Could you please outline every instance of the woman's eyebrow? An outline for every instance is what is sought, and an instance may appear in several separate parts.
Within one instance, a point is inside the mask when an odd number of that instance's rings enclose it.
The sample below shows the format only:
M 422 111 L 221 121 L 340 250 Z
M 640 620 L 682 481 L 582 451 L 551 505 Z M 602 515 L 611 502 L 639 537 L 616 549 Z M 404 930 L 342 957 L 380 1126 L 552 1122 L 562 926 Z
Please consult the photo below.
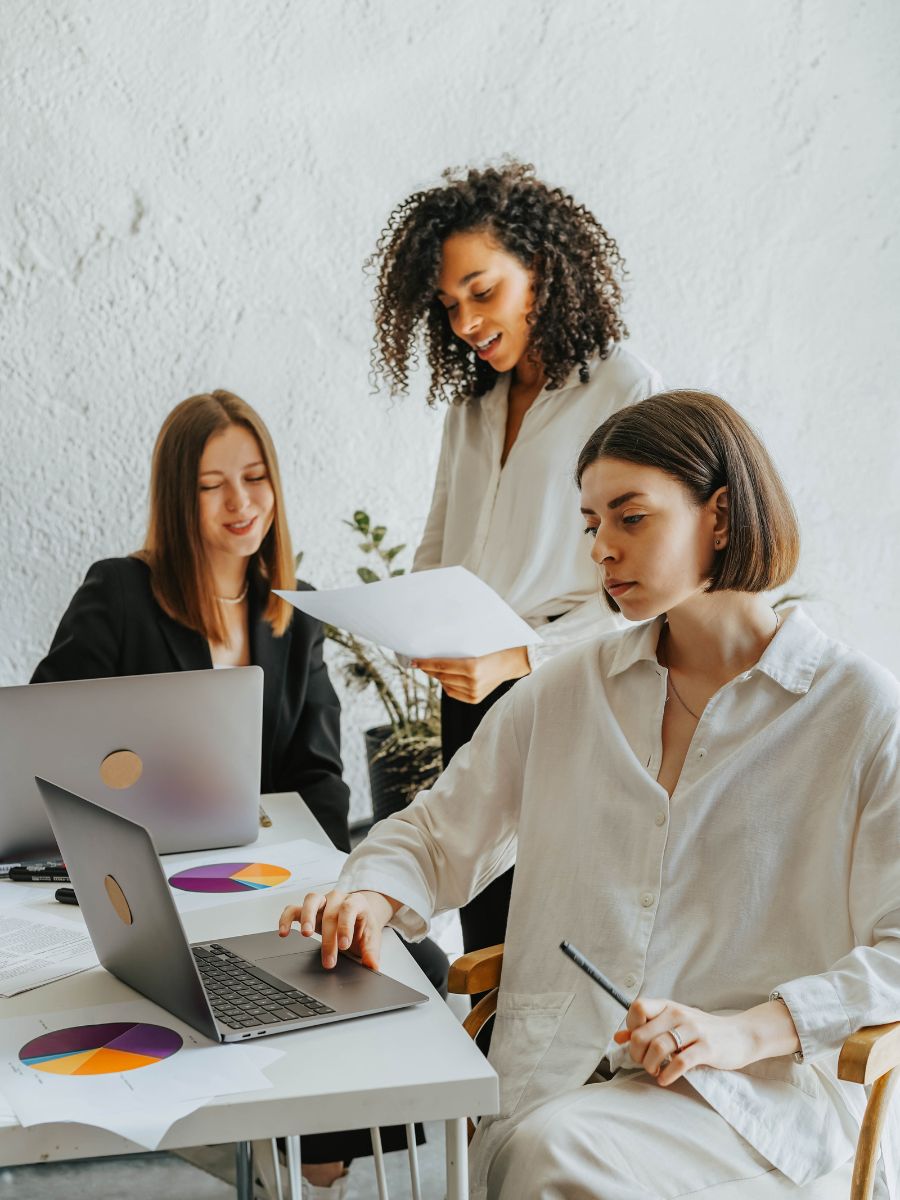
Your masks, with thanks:
M 623 494 L 610 501 L 607 506 L 611 510 L 618 508 L 629 500 L 639 496 L 644 496 L 647 494 L 635 491 L 631 491 Z M 586 516 L 597 515 L 594 509 L 585 507 L 581 507 L 580 512 Z
M 263 466 L 266 464 L 261 460 L 256 460 L 242 467 L 241 470 L 247 470 L 259 466 Z M 199 472 L 201 476 L 216 474 L 222 475 L 226 473 L 217 468 Z
M 466 285 L 475 278 L 485 273 L 485 269 L 480 269 L 469 273 L 460 279 L 457 286 L 462 287 Z M 448 294 L 438 287 L 437 291 L 437 295 L 446 295 Z
M 610 509 L 616 509 L 629 500 L 639 496 L 644 496 L 647 494 L 636 491 L 632 491 L 623 494 L 609 502 L 607 506 Z

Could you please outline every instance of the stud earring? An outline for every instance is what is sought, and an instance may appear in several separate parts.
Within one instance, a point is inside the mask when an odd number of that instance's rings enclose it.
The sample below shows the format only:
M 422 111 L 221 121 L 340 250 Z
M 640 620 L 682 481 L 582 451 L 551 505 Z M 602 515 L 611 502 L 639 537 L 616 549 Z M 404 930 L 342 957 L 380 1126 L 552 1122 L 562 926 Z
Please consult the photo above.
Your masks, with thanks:
M 720 539 L 716 538 L 718 539 L 715 539 L 715 546 L 718 547 L 719 547 L 720 543 Z

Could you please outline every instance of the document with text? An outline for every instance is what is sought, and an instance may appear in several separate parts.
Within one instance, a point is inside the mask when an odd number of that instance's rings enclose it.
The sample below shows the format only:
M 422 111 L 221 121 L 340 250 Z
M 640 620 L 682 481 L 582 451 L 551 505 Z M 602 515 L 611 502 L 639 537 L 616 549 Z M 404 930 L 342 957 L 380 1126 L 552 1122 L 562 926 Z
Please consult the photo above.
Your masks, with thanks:
M 11 996 L 96 966 L 99 961 L 84 926 L 31 906 L 23 906 L 0 913 L 0 995 Z

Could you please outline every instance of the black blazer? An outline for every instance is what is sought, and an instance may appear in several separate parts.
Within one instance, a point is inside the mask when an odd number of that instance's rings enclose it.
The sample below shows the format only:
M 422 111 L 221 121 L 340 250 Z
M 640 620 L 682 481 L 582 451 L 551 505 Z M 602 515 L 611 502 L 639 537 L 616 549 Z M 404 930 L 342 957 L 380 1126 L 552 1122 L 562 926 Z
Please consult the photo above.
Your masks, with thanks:
M 335 845 L 349 852 L 349 787 L 343 782 L 340 754 L 340 706 L 323 661 L 323 631 L 320 622 L 294 609 L 292 624 L 279 639 L 262 617 L 268 593 L 264 582 L 251 583 L 249 598 L 250 661 L 264 671 L 261 792 L 298 791 Z M 31 683 L 213 668 L 207 639 L 167 616 L 153 598 L 148 565 L 135 558 L 111 558 L 93 564 L 61 620 L 50 649 L 33 674 Z M 309 584 L 298 582 L 299 590 L 312 590 Z

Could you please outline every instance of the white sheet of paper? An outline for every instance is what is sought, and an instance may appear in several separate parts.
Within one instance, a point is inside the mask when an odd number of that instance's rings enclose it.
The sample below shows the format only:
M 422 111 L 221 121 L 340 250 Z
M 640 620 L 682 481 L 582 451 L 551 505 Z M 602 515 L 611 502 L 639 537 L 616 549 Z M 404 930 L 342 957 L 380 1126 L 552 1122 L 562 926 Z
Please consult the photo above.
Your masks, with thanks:
M 183 870 L 217 863 L 256 862 L 282 867 L 292 872 L 288 880 L 265 889 L 226 893 L 185 891 L 173 886 L 171 890 L 180 913 L 226 904 L 253 904 L 256 897 L 271 894 L 274 890 L 285 893 L 285 904 L 294 901 L 299 902 L 308 891 L 321 889 L 335 883 L 347 855 L 331 847 L 303 838 L 281 843 L 268 843 L 248 847 L 164 856 L 162 866 L 167 878 Z
M 297 608 L 325 622 L 410 658 L 459 658 L 478 657 L 501 650 L 540 642 L 541 638 L 494 590 L 464 567 L 457 566 L 418 572 L 355 587 L 317 591 L 275 591 Z
M 39 903 L 48 899 L 56 903 L 53 899 L 55 891 L 61 885 L 53 883 L 21 882 L 13 882 L 3 877 L 0 881 L 0 911 L 16 908 L 26 904 Z
M 93 967 L 98 961 L 90 939 L 84 927 L 30 905 L 4 910 L 0 915 L 0 994 L 10 996 Z
M 22 1126 L 61 1122 L 87 1124 L 115 1132 L 150 1150 L 156 1148 L 172 1124 L 214 1097 L 272 1088 L 263 1070 L 284 1054 L 272 1045 L 221 1045 L 210 1042 L 152 1002 L 142 999 L 110 1005 L 0 1020 L 0 1092 Z M 36 1070 L 20 1061 L 19 1051 L 35 1037 L 64 1028 L 115 1022 L 155 1024 L 179 1033 L 184 1045 L 172 1056 L 127 1072 L 94 1075 L 54 1074 Z

